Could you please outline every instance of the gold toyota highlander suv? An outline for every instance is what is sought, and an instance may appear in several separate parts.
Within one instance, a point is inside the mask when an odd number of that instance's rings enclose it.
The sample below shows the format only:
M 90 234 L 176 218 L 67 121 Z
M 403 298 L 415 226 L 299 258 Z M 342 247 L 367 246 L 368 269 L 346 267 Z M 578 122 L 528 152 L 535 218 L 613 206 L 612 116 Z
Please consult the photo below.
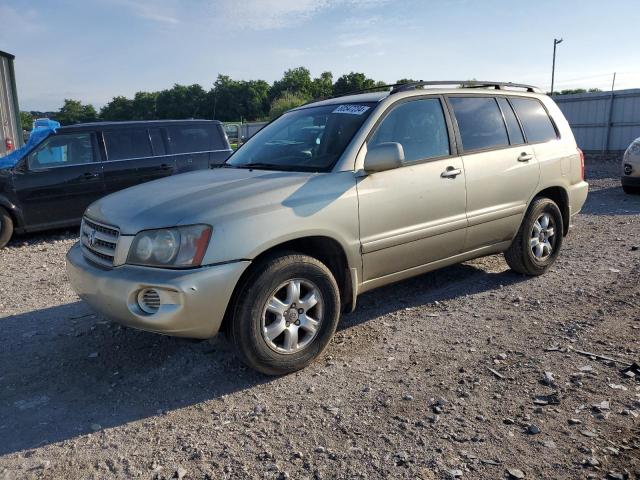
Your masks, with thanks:
M 443 82 L 399 84 L 390 90 L 338 97 L 308 104 L 285 113 L 256 134 L 219 169 L 188 173 L 130 188 L 96 201 L 85 211 L 80 240 L 67 254 L 68 275 L 78 295 L 103 315 L 131 327 L 176 336 L 206 338 L 225 330 L 245 363 L 266 374 L 283 374 L 307 366 L 326 348 L 336 328 L 341 311 L 355 309 L 357 295 L 377 287 L 480 256 L 503 253 L 512 270 L 527 275 L 543 275 L 556 260 L 573 216 L 579 212 L 587 197 L 583 158 L 565 118 L 552 100 L 531 86 L 494 82 Z
M 624 192 L 630 194 L 640 194 L 640 138 L 633 141 L 624 153 L 622 164 L 622 171 L 621 181 Z

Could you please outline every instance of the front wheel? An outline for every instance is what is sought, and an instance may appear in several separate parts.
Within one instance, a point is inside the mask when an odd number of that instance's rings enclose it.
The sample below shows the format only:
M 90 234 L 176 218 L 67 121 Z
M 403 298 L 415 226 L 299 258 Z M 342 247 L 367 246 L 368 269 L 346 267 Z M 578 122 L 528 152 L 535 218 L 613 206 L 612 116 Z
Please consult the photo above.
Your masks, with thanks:
M 9 214 L 4 208 L 0 207 L 0 249 L 4 247 L 8 243 L 11 238 L 13 234 L 14 227 L 12 218 Z
M 265 374 L 278 375 L 289 373 L 305 367 L 320 355 L 328 344 L 335 331 L 339 319 L 340 299 L 338 286 L 330 270 L 315 258 L 295 253 L 290 253 L 268 259 L 255 266 L 251 275 L 240 285 L 236 295 L 235 311 L 229 329 L 231 339 L 244 363 Z
M 560 211 L 556 203 L 547 198 L 540 197 L 535 199 L 530 206 L 518 232 L 511 245 L 504 255 L 509 267 L 516 272 L 528 275 L 535 276 L 545 273 L 555 261 L 561 248 L 563 239 L 563 219 Z

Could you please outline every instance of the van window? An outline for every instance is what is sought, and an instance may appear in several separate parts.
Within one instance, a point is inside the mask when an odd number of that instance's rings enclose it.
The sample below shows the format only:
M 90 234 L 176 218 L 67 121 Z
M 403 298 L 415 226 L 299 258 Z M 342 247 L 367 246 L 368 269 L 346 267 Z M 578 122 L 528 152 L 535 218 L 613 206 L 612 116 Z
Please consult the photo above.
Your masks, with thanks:
M 524 138 L 520 126 L 511 106 L 506 98 L 502 97 L 498 97 L 497 100 L 502 111 L 507 128 L 510 142 L 511 145 L 519 145 L 524 143 Z
M 187 125 L 183 126 L 174 126 L 168 127 L 169 139 L 171 153 L 178 154 L 183 153 L 202 152 L 214 150 L 223 148 L 219 132 L 217 125 Z
M 104 132 L 104 139 L 108 160 L 117 160 L 149 157 L 152 155 L 150 142 L 148 133 L 146 129 L 135 128 L 133 129 L 121 129 Z
M 502 115 L 495 98 L 489 97 L 450 97 L 450 102 L 453 108 L 462 140 L 463 148 L 466 151 L 504 146 L 509 144 L 506 128 Z
M 149 130 L 149 135 L 153 149 L 153 153 L 155 156 L 166 155 L 166 149 L 164 140 L 163 135 L 160 129 L 156 128 Z
M 450 155 L 448 131 L 440 100 L 432 98 L 406 102 L 395 107 L 384 119 L 368 143 L 369 148 L 382 143 L 395 142 L 402 144 L 405 156 L 405 161 L 409 162 Z
M 548 141 L 557 138 L 557 134 L 552 122 L 543 106 L 537 99 L 529 98 L 511 98 L 511 101 L 518 116 L 523 126 L 526 137 L 528 143 L 535 143 Z
M 63 134 L 53 135 L 49 137 L 29 155 L 28 162 L 30 168 L 34 169 L 90 163 L 94 161 L 93 149 L 90 133 L 80 133 L 76 134 Z

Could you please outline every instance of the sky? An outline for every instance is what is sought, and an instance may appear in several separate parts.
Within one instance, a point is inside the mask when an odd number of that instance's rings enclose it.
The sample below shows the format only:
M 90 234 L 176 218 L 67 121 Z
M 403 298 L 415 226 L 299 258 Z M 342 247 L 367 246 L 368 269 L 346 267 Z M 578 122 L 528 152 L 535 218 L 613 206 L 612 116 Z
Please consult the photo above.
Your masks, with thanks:
M 637 0 L 545 0 L 513 1 L 480 0 L 29 0 L 0 0 L 0 49 L 16 55 L 15 64 L 20 105 L 23 110 L 57 110 L 68 97 L 101 107 L 115 96 L 169 88 L 174 84 L 199 84 L 209 89 L 219 73 L 243 80 L 258 79 L 274 82 L 287 69 L 306 65 L 314 77 L 329 69 L 335 77 L 354 71 L 391 83 L 400 78 L 431 80 L 496 80 L 534 84 L 546 90 L 550 88 L 553 38 L 565 39 L 558 47 L 556 66 L 556 89 L 585 87 L 611 88 L 612 72 L 618 72 L 616 88 L 640 88 L 640 41 L 638 37 L 640 6 Z

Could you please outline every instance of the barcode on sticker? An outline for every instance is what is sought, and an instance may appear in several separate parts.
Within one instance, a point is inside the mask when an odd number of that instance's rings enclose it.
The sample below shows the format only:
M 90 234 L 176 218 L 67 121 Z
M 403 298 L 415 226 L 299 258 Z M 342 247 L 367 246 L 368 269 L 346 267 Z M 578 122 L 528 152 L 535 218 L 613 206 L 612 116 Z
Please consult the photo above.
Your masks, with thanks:
M 344 104 L 346 105 L 341 105 L 334 109 L 332 113 L 350 114 L 355 115 L 360 115 L 366 112 L 370 108 L 369 106 L 353 104 Z

